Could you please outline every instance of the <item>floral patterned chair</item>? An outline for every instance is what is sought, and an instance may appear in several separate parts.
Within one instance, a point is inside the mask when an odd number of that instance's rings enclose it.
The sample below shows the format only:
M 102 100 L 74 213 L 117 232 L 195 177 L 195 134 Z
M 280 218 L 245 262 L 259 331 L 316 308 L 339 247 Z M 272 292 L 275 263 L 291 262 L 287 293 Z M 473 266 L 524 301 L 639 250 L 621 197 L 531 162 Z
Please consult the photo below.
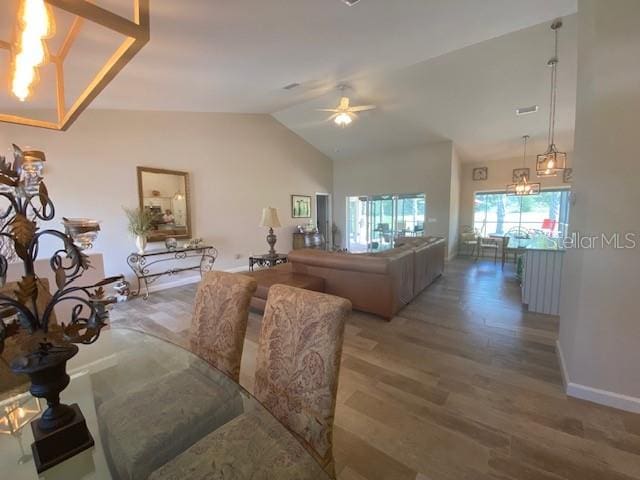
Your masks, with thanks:
M 345 299 L 325 294 L 282 285 L 273 285 L 270 290 L 259 340 L 254 392 L 255 397 L 290 431 L 331 476 L 335 477 L 332 448 L 332 433 L 345 321 L 351 310 L 351 303 Z M 256 478 L 300 479 L 313 478 L 310 469 L 303 467 L 309 460 L 299 455 L 292 455 L 298 446 L 275 440 L 269 443 L 260 442 L 260 452 L 266 452 L 274 458 L 274 462 L 253 462 L 254 448 L 241 449 L 236 442 L 227 440 L 242 437 L 245 446 L 252 442 L 251 435 L 267 435 L 263 420 L 253 412 L 246 413 L 225 424 L 157 471 L 150 478 L 155 480 L 181 478 Z
M 196 294 L 194 313 L 190 333 L 190 350 L 220 370 L 236 382 L 239 382 L 240 367 L 245 335 L 247 326 L 249 305 L 252 297 L 258 285 L 255 280 L 247 276 L 224 272 L 214 271 L 205 274 Z

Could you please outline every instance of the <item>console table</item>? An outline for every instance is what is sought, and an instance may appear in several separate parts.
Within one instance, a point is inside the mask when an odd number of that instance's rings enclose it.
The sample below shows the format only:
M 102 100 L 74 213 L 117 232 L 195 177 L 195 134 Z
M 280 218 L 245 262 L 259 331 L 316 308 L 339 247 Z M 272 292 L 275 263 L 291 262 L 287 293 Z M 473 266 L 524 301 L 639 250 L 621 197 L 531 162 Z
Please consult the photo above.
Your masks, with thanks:
M 194 270 L 199 272 L 201 276 L 203 272 L 211 270 L 218 254 L 217 250 L 212 246 L 200 246 L 198 247 L 182 247 L 174 249 L 163 249 L 151 250 L 144 253 L 131 253 L 126 261 L 136 276 L 138 283 L 137 291 L 131 294 L 135 296 L 139 295 L 142 286 L 144 286 L 144 300 L 150 295 L 148 286 L 164 275 L 170 276 L 182 272 Z M 176 261 L 187 265 L 177 267 L 172 264 L 162 269 L 167 263 Z
M 272 267 L 276 265 L 286 263 L 288 262 L 288 258 L 286 254 L 276 254 L 274 257 L 268 254 L 263 255 L 253 256 L 249 256 L 249 270 L 253 272 L 255 264 L 261 267 Z

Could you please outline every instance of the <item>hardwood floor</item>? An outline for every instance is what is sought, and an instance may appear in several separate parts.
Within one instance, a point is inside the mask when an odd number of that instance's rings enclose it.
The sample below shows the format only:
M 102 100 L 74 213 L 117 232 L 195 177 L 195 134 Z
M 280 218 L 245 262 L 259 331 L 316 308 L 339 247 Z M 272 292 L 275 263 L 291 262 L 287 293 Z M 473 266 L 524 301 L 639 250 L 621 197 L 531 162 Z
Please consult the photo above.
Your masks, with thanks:
M 565 397 L 555 347 L 559 318 L 524 312 L 520 305 L 519 288 L 510 265 L 503 271 L 492 262 L 457 259 L 447 265 L 446 274 L 389 322 L 355 311 L 347 325 L 340 377 L 334 436 L 334 452 L 340 480 L 464 479 L 481 480 L 640 479 L 640 416 Z M 195 285 L 154 293 L 148 301 L 135 300 L 117 307 L 112 316 L 113 324 L 123 323 L 151 330 L 181 344 L 185 342 Z M 251 391 L 260 315 L 252 314 L 245 344 L 241 383 Z

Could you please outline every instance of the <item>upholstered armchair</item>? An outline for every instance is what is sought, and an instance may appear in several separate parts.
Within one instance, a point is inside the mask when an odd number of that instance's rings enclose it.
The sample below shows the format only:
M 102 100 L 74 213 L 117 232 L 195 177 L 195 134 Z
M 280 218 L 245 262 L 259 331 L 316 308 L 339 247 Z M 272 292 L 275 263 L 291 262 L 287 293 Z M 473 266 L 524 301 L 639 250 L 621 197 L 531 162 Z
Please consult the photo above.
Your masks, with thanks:
M 190 333 L 190 350 L 223 372 L 235 381 L 239 383 L 240 367 L 245 335 L 247 326 L 249 305 L 252 297 L 257 287 L 256 281 L 248 276 L 224 272 L 215 271 L 206 273 L 198 287 Z

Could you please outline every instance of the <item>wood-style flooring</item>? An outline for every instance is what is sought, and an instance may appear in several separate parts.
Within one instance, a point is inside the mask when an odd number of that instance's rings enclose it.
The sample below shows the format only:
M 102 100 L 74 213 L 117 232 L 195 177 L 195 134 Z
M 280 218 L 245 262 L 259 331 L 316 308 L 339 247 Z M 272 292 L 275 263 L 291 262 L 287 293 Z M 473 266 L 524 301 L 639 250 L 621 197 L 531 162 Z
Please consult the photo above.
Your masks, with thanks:
M 340 480 L 459 480 L 606 480 L 640 479 L 640 416 L 566 397 L 555 350 L 559 318 L 529 313 L 521 309 L 519 288 L 510 265 L 503 270 L 490 261 L 458 259 L 447 264 L 446 273 L 389 322 L 371 315 L 354 312 L 347 326 L 340 377 L 334 436 L 334 454 Z M 112 314 L 112 322 L 149 330 L 185 345 L 196 285 L 153 293 L 148 301 L 137 299 L 118 306 Z M 252 313 L 244 349 L 241 383 L 251 391 L 260 315 Z

